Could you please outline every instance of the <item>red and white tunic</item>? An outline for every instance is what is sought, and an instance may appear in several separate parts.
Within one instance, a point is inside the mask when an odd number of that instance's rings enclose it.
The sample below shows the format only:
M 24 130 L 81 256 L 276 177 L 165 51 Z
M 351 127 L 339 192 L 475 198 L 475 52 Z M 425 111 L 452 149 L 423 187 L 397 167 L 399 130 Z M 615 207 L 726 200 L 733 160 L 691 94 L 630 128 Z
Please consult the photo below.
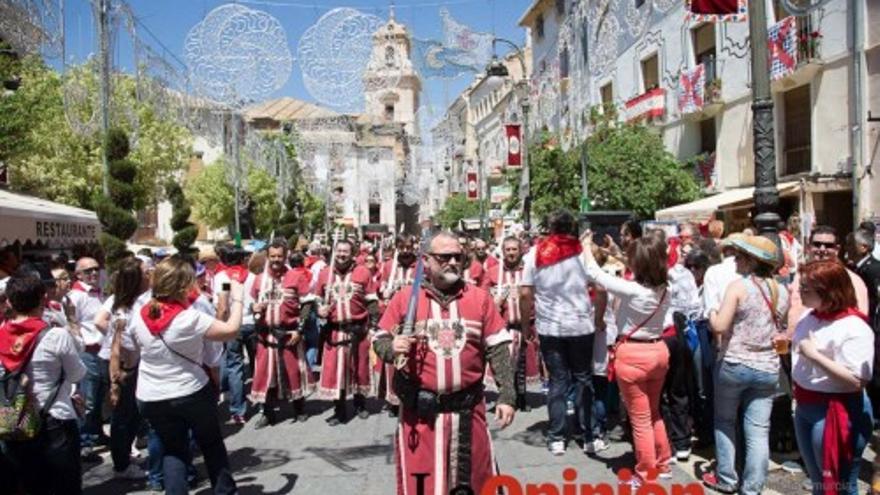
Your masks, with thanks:
M 420 290 L 414 333 L 418 338 L 409 355 L 404 371 L 423 388 L 441 394 L 459 391 L 482 382 L 487 360 L 487 348 L 509 342 L 511 337 L 488 292 L 466 284 L 447 306 L 442 306 L 427 289 Z M 405 409 L 400 412 L 400 421 L 395 441 L 398 489 L 398 495 L 417 495 L 417 480 L 412 473 L 428 473 L 424 486 L 426 495 L 445 495 L 458 484 L 454 453 L 458 451 L 459 428 L 461 417 L 460 413 L 441 413 L 432 422 L 418 419 L 415 411 Z M 486 420 L 485 402 L 480 402 L 471 414 L 471 486 L 478 494 L 486 481 L 495 474 L 495 461 Z M 391 300 L 379 324 L 377 338 L 398 333 L 403 324 L 412 288 L 408 287 L 398 292 Z
M 318 394 L 323 398 L 334 400 L 343 398 L 340 393 L 367 395 L 371 390 L 369 359 L 369 339 L 364 338 L 357 341 L 357 346 L 351 346 L 352 334 L 345 331 L 354 326 L 365 327 L 369 316 L 367 306 L 369 301 L 377 299 L 376 286 L 368 269 L 361 265 L 353 265 L 349 272 L 341 273 L 337 268 L 331 276 L 328 266 L 320 272 L 315 290 L 315 296 L 325 301 L 330 306 L 324 338 L 321 380 Z
M 399 264 L 396 255 L 393 261 L 384 265 L 380 280 L 380 292 L 382 303 L 381 308 L 384 312 L 384 306 L 393 296 L 397 292 L 404 287 L 411 286 L 415 276 L 415 265 L 405 267 Z M 399 400 L 390 385 L 393 379 L 394 365 L 377 360 L 374 370 L 378 375 L 375 380 L 377 387 L 376 394 L 385 398 L 391 405 L 399 405 Z M 384 383 L 384 389 L 380 384 Z
M 299 317 L 300 297 L 307 296 L 310 279 L 310 274 L 286 269 L 279 274 L 275 274 L 264 283 L 264 274 L 258 275 L 255 279 L 251 295 L 257 303 L 266 303 L 266 308 L 255 321 L 260 334 L 257 340 L 253 382 L 250 396 L 251 402 L 264 403 L 269 390 L 279 387 L 282 371 L 284 374 L 285 390 L 276 392 L 280 396 L 295 400 L 300 399 L 310 391 L 312 382 L 305 355 L 305 343 L 302 338 L 295 346 L 288 345 L 292 337 L 291 332 L 299 328 Z M 280 342 L 270 329 L 284 329 L 288 334 Z
M 478 287 L 483 287 L 485 273 L 484 272 L 483 265 L 475 258 L 471 260 L 469 267 L 465 270 L 463 274 L 465 282 Z
M 486 278 L 486 288 L 489 289 L 497 304 L 499 295 L 504 298 L 497 307 L 507 323 L 512 335 L 511 355 L 513 360 L 514 369 L 516 369 L 518 357 L 523 340 L 521 330 L 521 315 L 519 289 L 522 284 L 523 270 L 523 264 L 512 270 L 504 269 L 501 274 L 502 280 L 499 285 L 499 271 L 498 267 L 488 272 Z M 537 339 L 526 341 L 526 383 L 531 384 L 540 383 L 540 356 Z M 491 376 L 491 372 L 487 369 L 487 374 Z

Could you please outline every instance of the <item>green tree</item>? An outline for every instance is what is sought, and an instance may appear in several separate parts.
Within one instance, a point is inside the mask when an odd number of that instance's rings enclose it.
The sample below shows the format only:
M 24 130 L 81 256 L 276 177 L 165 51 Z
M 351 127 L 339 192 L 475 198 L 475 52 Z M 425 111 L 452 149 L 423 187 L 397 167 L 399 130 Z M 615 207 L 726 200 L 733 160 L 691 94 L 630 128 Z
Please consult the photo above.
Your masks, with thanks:
M 109 172 L 109 195 L 96 195 L 94 202 L 98 218 L 102 225 L 102 232 L 98 238 L 108 264 L 111 268 L 123 257 L 126 250 L 126 241 L 133 235 L 137 228 L 137 222 L 132 213 L 134 202 L 134 183 L 137 173 L 137 165 L 132 161 L 128 159 L 130 149 L 127 135 L 121 129 L 111 129 L 105 140 L 105 145 L 107 149 Z
M 165 187 L 165 194 L 172 206 L 172 215 L 170 224 L 175 233 L 172 243 L 179 253 L 184 256 L 192 256 L 197 250 L 192 246 L 198 235 L 198 228 L 189 219 L 192 211 L 188 201 L 177 181 L 173 180 L 169 180 Z
M 436 215 L 436 219 L 445 229 L 457 229 L 461 219 L 478 217 L 480 212 L 480 206 L 479 201 L 472 201 L 467 199 L 466 195 L 462 194 L 454 194 L 448 198 L 443 207 Z
M 246 190 L 253 203 L 255 236 L 259 238 L 267 238 L 278 225 L 282 207 L 278 200 L 277 189 L 277 179 L 261 167 L 249 166 L 247 173 L 247 186 Z
M 0 159 L 9 165 L 11 187 L 16 190 L 66 204 L 93 209 L 92 201 L 101 190 L 102 178 L 101 137 L 99 133 L 81 135 L 71 130 L 68 115 L 85 122 L 95 114 L 94 97 L 76 97 L 70 92 L 65 113 L 64 85 L 60 75 L 46 66 L 38 57 L 25 57 L 15 69 L 22 79 L 18 90 L 0 99 Z M 138 163 L 138 172 L 132 191 L 135 209 L 154 204 L 161 199 L 162 185 L 187 163 L 191 149 L 190 132 L 167 114 L 160 114 L 151 104 L 136 100 L 136 84 L 132 76 L 117 74 L 113 76 L 112 113 L 114 126 L 137 139 L 129 157 Z M 83 95 L 97 95 L 97 81 L 93 65 L 87 64 L 69 69 L 65 76 L 70 87 L 79 88 Z

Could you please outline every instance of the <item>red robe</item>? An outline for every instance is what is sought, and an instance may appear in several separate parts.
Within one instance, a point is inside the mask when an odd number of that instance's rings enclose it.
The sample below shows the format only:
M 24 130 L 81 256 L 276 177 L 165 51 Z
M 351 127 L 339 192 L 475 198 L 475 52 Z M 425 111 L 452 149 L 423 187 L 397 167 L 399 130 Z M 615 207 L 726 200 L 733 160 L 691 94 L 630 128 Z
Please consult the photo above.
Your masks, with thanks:
M 281 343 L 285 345 L 282 350 L 275 346 L 280 343 L 268 329 L 277 328 L 293 331 L 299 329 L 299 316 L 300 298 L 308 295 L 310 276 L 304 275 L 302 271 L 285 269 L 278 277 L 271 277 L 261 297 L 264 274 L 257 275 L 250 294 L 256 302 L 267 302 L 266 310 L 255 320 L 259 334 L 256 345 L 254 373 L 250 396 L 251 401 L 255 403 L 265 403 L 268 390 L 278 387 L 282 370 L 278 362 L 283 359 L 284 369 L 284 376 L 288 386 L 276 392 L 281 397 L 297 400 L 307 395 L 313 385 L 305 356 L 305 342 L 303 338 L 293 347 L 287 346 L 292 336 L 288 334 Z
M 521 330 L 521 320 L 519 290 L 523 274 L 523 268 L 521 264 L 516 270 L 503 270 L 503 281 L 499 290 L 499 270 L 497 266 L 486 274 L 484 287 L 493 294 L 493 298 L 499 291 L 507 297 L 497 306 L 502 316 L 507 323 L 512 335 L 511 355 L 513 362 L 513 369 L 516 369 L 520 348 L 523 342 Z M 533 384 L 540 383 L 540 369 L 539 352 L 537 338 L 526 342 L 526 384 Z M 491 372 L 487 368 L 487 375 L 491 376 Z M 534 332 L 534 322 L 532 322 L 532 332 Z
M 483 286 L 484 271 L 483 266 L 476 258 L 473 258 L 470 263 L 469 267 L 464 272 L 464 278 L 466 283 L 479 287 Z
M 318 394 L 323 398 L 331 400 L 342 399 L 340 393 L 366 395 L 371 392 L 371 385 L 369 361 L 369 339 L 362 338 L 354 350 L 350 344 L 351 334 L 343 331 L 345 325 L 358 325 L 366 327 L 368 320 L 368 301 L 377 299 L 375 283 L 369 270 L 362 265 L 353 264 L 347 273 L 341 273 L 337 267 L 331 282 L 329 266 L 321 270 L 315 289 L 315 295 L 330 306 L 324 337 L 321 380 Z
M 420 382 L 419 387 L 443 394 L 458 391 L 482 382 L 487 360 L 486 354 L 489 347 L 509 342 L 511 338 L 489 294 L 480 288 L 465 284 L 463 288 L 447 307 L 442 307 L 426 289 L 420 290 L 415 329 L 418 342 L 413 346 L 404 369 L 409 376 Z M 458 484 L 455 467 L 451 464 L 450 449 L 457 447 L 460 413 L 440 413 L 430 422 L 419 419 L 414 411 L 404 408 L 399 415 L 400 420 L 395 442 L 398 494 L 417 494 L 417 482 L 412 473 L 429 473 L 424 480 L 425 495 L 445 495 Z M 472 414 L 471 465 L 471 487 L 479 494 L 484 483 L 496 473 L 496 465 L 486 419 L 485 401 L 475 407 Z M 377 338 L 397 333 L 404 321 L 412 287 L 405 287 L 393 297 L 380 322 Z
M 384 307 L 401 288 L 412 285 L 415 274 L 415 263 L 408 267 L 404 267 L 398 263 L 396 258 L 384 265 L 379 283 L 381 300 L 383 305 L 382 309 L 384 313 Z M 377 396 L 383 396 L 391 405 L 399 405 L 399 400 L 390 385 L 393 379 L 394 365 L 378 360 L 373 370 L 377 373 L 376 380 L 377 388 L 376 392 Z M 383 388 L 380 384 L 385 384 Z

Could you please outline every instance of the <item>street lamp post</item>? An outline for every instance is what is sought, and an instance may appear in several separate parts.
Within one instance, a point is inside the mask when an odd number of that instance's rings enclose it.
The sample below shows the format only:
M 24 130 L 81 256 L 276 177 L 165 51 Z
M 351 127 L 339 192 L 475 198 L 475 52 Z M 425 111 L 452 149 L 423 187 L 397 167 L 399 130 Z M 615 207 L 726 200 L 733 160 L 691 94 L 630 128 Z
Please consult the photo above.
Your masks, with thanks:
M 773 111 L 773 102 L 770 92 L 770 85 L 768 67 L 768 50 L 765 0 L 750 0 L 748 10 L 752 63 L 751 67 L 752 77 L 753 143 L 755 175 L 755 185 L 754 198 L 756 209 L 755 224 L 761 233 L 774 237 L 778 234 L 777 226 L 780 219 L 778 213 L 779 197 L 776 185 L 776 168 Z
M 522 215 L 525 231 L 531 231 L 531 214 L 530 171 L 528 157 L 528 137 L 530 104 L 528 96 L 528 79 L 524 55 L 522 49 L 511 41 L 501 38 L 493 38 L 493 51 L 495 44 L 499 42 L 508 45 L 513 49 L 521 67 L 521 79 L 515 82 L 515 86 L 520 104 L 522 115 L 522 136 L 521 157 L 522 169 L 519 189 L 522 206 Z M 487 69 L 487 77 L 505 78 L 510 76 L 507 67 L 495 57 Z

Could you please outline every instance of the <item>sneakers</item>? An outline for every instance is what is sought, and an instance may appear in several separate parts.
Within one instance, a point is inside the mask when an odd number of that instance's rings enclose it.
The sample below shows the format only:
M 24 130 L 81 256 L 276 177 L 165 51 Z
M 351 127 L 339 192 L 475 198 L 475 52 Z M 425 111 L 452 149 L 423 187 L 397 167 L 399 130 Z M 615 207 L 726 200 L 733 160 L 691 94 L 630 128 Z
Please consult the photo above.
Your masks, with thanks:
M 243 415 L 237 414 L 233 414 L 230 418 L 230 423 L 236 425 L 243 425 L 246 423 L 246 419 Z
M 93 463 L 101 461 L 101 458 L 94 447 L 87 446 L 81 448 L 81 458 L 83 462 Z
M 544 395 L 547 395 L 549 392 L 549 381 L 547 380 L 542 380 L 541 383 L 541 390 Z
M 607 449 L 611 446 L 601 438 L 597 438 L 592 441 L 584 444 L 583 451 L 587 454 L 594 454 Z
M 781 463 L 781 468 L 786 472 L 793 474 L 798 474 L 803 472 L 803 469 L 798 461 L 792 460 L 788 460 Z
M 114 478 L 118 479 L 131 480 L 139 480 L 147 478 L 147 474 L 145 471 L 134 464 L 129 464 L 125 470 L 121 471 L 114 471 Z
M 574 401 L 570 400 L 566 400 L 566 415 L 571 416 L 575 414 L 575 410 Z
M 703 485 L 719 493 L 731 495 L 737 492 L 736 488 L 722 483 L 713 472 L 703 473 L 701 480 Z
M 688 461 L 689 458 L 692 452 L 693 451 L 689 448 L 687 449 L 681 450 L 677 450 L 675 453 L 675 457 L 676 461 L 683 462 Z
M 555 456 L 559 456 L 564 455 L 566 449 L 565 442 L 561 441 L 553 441 L 555 442 L 550 442 L 549 447 L 551 454 Z
M 673 478 L 672 469 L 668 466 L 663 467 L 665 468 L 661 468 L 658 474 L 658 479 L 664 480 L 668 480 Z
M 329 417 L 326 421 L 327 424 L 332 427 L 338 426 L 344 422 L 335 414 L 333 416 Z

